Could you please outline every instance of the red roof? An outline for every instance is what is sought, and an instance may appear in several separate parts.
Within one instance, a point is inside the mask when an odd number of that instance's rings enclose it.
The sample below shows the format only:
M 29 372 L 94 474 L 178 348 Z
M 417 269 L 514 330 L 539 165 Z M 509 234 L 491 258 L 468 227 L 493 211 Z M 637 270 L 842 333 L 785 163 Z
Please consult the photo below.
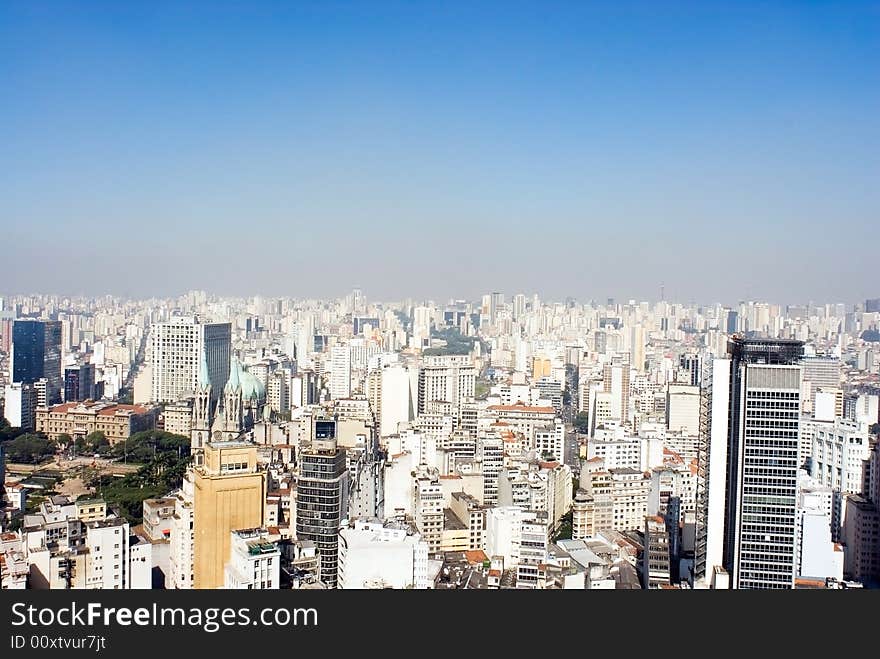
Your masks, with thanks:
M 555 414 L 555 409 L 552 407 L 537 406 L 517 405 L 495 405 L 493 406 L 489 406 L 488 409 L 498 411 L 514 411 L 531 412 L 549 414 Z
M 465 552 L 465 556 L 470 564 L 480 564 L 488 560 L 487 556 L 483 550 L 469 550 Z

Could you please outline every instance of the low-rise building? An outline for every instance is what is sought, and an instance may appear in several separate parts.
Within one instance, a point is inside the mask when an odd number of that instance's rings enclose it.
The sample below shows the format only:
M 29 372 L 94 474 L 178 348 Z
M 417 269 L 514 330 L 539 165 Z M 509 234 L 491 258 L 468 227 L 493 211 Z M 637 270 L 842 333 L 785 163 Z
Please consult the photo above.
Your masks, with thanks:
M 338 575 L 338 589 L 392 588 L 397 589 L 425 589 L 429 588 L 428 571 L 428 557 L 429 545 L 409 523 L 356 520 L 347 528 L 340 529 Z
M 159 408 L 142 405 L 127 405 L 108 402 L 86 402 L 66 403 L 49 407 L 38 407 L 36 411 L 36 430 L 44 434 L 51 440 L 57 440 L 60 435 L 66 434 L 74 438 L 84 437 L 94 432 L 102 432 L 111 444 L 126 440 L 134 433 L 155 428 Z

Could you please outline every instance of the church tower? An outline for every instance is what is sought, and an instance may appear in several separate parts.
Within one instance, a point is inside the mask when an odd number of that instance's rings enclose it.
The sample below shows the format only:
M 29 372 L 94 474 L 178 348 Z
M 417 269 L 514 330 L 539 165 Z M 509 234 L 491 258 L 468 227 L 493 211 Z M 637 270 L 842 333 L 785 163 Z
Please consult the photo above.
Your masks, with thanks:
M 206 357 L 203 351 L 201 358 L 198 381 L 193 402 L 191 432 L 191 449 L 194 455 L 203 451 L 205 444 L 209 441 L 212 424 L 212 409 L 211 404 L 212 388 L 208 371 Z
M 241 364 L 237 358 L 233 358 L 230 368 L 230 374 L 224 390 L 224 397 L 222 431 L 224 439 L 236 439 L 242 431 L 242 406 L 243 402 L 241 380 Z

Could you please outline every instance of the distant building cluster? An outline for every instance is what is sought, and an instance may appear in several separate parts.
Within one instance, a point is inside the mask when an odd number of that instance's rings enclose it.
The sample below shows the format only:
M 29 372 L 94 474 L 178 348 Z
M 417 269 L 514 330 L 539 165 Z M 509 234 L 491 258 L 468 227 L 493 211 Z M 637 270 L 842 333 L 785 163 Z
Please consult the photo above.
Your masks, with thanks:
M 339 300 L 227 299 L 196 291 L 173 300 L 70 299 L 53 296 L 4 298 L 0 304 L 0 372 L 5 420 L 23 433 L 58 445 L 46 467 L 63 473 L 60 486 L 72 486 L 87 467 L 75 461 L 77 440 L 100 436 L 111 448 L 147 430 L 185 437 L 190 459 L 173 483 L 133 512 L 88 492 L 75 496 L 51 492 L 39 473 L 6 460 L 0 523 L 0 588 L 333 589 L 842 589 L 880 586 L 880 360 L 878 300 L 852 307 L 841 304 L 787 306 L 747 301 L 733 307 L 637 302 L 546 302 L 535 296 L 488 293 L 479 300 L 376 302 L 356 290 Z M 104 459 L 111 482 L 120 457 Z

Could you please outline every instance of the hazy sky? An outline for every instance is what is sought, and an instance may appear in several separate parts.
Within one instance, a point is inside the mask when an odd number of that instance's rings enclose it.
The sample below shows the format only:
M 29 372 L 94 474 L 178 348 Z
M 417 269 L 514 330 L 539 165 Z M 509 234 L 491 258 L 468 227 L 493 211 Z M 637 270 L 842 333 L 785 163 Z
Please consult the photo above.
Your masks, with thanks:
M 877 267 L 880 196 L 880 3 L 836 2 L 374 2 L 47 2 L 14 0 L 0 3 L 0 292 L 170 295 L 194 288 L 235 295 L 337 296 L 359 285 L 370 298 L 475 296 L 489 290 L 600 299 L 657 298 L 663 281 L 668 300 L 855 301 L 880 294 Z

